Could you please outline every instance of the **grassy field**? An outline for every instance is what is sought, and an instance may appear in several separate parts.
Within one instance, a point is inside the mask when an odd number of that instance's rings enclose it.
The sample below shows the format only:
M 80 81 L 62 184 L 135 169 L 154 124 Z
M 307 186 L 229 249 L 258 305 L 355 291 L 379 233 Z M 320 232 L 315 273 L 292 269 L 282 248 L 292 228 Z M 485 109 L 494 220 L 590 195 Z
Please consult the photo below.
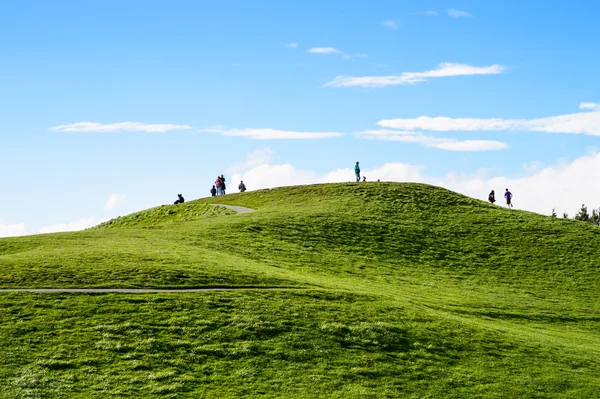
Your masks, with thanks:
M 0 397 L 14 398 L 99 397 L 269 397 L 312 398 L 316 397 L 501 398 L 594 398 L 600 386 L 600 251 L 600 229 L 589 224 L 496 207 L 440 188 L 418 184 L 364 183 L 281 188 L 200 200 L 177 206 L 165 206 L 123 217 L 84 232 L 0 239 L 0 288 L 107 287 L 254 287 L 226 292 L 139 294 L 60 294 L 0 293 Z M 228 209 L 210 206 L 210 202 L 255 208 L 255 213 L 236 215 Z M 287 287 L 267 292 L 260 287 Z

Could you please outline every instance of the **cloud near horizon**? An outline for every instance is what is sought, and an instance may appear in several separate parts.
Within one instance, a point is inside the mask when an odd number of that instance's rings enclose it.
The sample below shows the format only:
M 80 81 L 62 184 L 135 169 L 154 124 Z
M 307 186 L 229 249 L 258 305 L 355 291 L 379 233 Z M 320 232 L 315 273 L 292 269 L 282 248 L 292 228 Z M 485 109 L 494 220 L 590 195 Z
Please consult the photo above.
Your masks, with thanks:
M 527 131 L 553 133 L 580 134 L 600 136 L 600 107 L 595 103 L 581 103 L 579 108 L 587 111 L 570 114 L 530 119 L 474 118 L 461 118 L 421 116 L 417 118 L 403 118 L 382 120 L 377 123 L 380 127 L 412 131 L 435 131 L 439 132 L 458 131 Z
M 134 132 L 161 133 L 172 131 L 191 129 L 193 127 L 186 125 L 164 124 L 148 124 L 136 122 L 125 122 L 109 124 L 105 124 L 93 122 L 77 122 L 79 123 L 68 124 L 51 127 L 49 129 L 50 131 L 69 132 Z
M 219 126 L 217 127 L 209 128 L 202 130 L 202 132 L 211 133 L 218 133 L 224 136 L 239 137 L 243 137 L 256 140 L 298 140 L 321 139 L 328 139 L 342 136 L 344 133 L 334 132 L 303 132 L 280 130 L 267 128 L 263 129 L 246 128 L 240 129 L 226 129 Z
M 123 194 L 118 194 L 114 193 L 109 196 L 109 197 L 105 205 L 104 206 L 105 211 L 111 211 L 118 207 L 118 206 L 126 201 L 126 196 Z
M 425 175 L 425 165 L 412 165 L 395 162 L 389 162 L 370 168 L 363 164 L 363 174 L 368 181 L 417 182 L 440 186 L 485 201 L 489 192 L 493 189 L 500 193 L 508 188 L 513 192 L 515 208 L 549 215 L 554 207 L 559 215 L 566 211 L 572 216 L 584 203 L 591 209 L 600 207 L 600 186 L 588 182 L 600 179 L 600 154 L 594 152 L 569 162 L 562 161 L 547 167 L 537 161 L 523 167 L 523 173 L 520 177 L 509 178 L 498 173 L 492 176 L 489 171 L 479 170 L 470 175 L 449 173 L 439 177 Z M 343 182 L 354 181 L 353 167 L 335 169 L 325 174 L 319 174 L 313 171 L 297 169 L 292 164 L 274 164 L 273 152 L 263 150 L 262 159 L 264 163 L 259 165 L 261 154 L 250 154 L 246 163 L 247 169 L 233 174 L 230 180 L 234 186 L 243 179 L 250 192 L 259 189 L 308 184 Z M 0 237 L 16 236 L 64 231 L 77 231 L 97 225 L 105 220 L 89 216 L 70 223 L 57 224 L 30 230 L 24 223 L 10 223 L 0 220 Z
M 449 63 L 440 63 L 437 69 L 421 72 L 404 72 L 399 75 L 350 77 L 346 76 L 339 76 L 324 85 L 324 87 L 357 87 L 372 88 L 401 85 L 409 85 L 428 81 L 435 78 L 462 76 L 483 75 L 495 75 L 500 74 L 506 70 L 506 67 L 497 64 L 488 66 L 480 67 L 465 64 Z
M 61 232 L 78 231 L 86 229 L 102 223 L 106 219 L 98 219 L 94 217 L 87 217 L 68 223 L 62 223 L 34 228 L 30 228 L 24 223 L 18 223 L 10 224 L 0 220 L 0 237 L 6 237 L 21 236 L 50 233 Z
M 516 208 L 549 215 L 554 207 L 559 215 L 567 211 L 571 216 L 585 203 L 591 209 L 600 207 L 600 186 L 588 182 L 600 179 L 600 154 L 595 152 L 568 162 L 562 161 L 546 167 L 538 163 L 533 163 L 534 167 L 523 165 L 523 173 L 520 177 L 510 178 L 499 174 L 491 176 L 489 171 L 479 170 L 470 175 L 449 173 L 440 177 L 429 176 L 424 173 L 426 166 L 390 162 L 370 169 L 363 164 L 363 174 L 368 181 L 417 182 L 440 186 L 485 201 L 489 192 L 493 189 L 498 193 L 502 193 L 508 187 L 514 195 L 514 203 Z M 318 174 L 312 171 L 296 169 L 292 164 L 281 164 L 277 165 L 266 163 L 243 172 L 234 174 L 231 181 L 236 183 L 243 180 L 250 191 L 266 188 L 295 185 L 354 181 L 354 173 L 352 167 L 333 170 L 325 174 Z

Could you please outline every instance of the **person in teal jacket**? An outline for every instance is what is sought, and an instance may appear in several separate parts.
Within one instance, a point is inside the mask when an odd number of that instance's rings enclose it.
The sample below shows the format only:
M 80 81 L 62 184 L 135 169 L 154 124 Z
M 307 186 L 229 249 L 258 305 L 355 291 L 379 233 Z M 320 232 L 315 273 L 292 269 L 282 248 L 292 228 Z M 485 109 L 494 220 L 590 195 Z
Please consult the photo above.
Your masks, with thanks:
M 360 169 L 359 162 L 357 161 L 355 166 L 354 169 L 356 177 L 356 182 L 360 182 Z

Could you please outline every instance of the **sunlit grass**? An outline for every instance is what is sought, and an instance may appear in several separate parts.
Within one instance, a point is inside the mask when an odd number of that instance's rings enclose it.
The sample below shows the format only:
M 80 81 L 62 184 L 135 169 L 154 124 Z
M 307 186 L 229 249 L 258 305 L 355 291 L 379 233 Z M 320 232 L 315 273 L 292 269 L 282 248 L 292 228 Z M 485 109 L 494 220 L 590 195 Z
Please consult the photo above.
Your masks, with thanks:
M 571 398 L 594 397 L 599 382 L 600 314 L 598 306 L 600 229 L 588 224 L 495 207 L 439 188 L 416 184 L 367 183 L 294 187 L 232 195 L 151 209 L 86 231 L 0 240 L 0 283 L 1 287 L 135 287 L 288 286 L 298 290 L 116 295 L 0 293 L 0 374 L 6 397 L 320 397 L 482 397 Z M 210 201 L 256 208 L 256 213 L 240 215 L 207 205 Z

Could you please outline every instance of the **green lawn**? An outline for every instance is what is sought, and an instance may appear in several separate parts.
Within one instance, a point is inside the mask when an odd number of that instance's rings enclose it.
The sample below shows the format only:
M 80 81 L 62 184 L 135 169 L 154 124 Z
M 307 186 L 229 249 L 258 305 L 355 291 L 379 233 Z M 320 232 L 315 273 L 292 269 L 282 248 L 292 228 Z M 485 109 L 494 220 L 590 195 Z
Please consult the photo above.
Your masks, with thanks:
M 178 206 L 165 206 L 120 218 L 87 231 L 4 239 L 0 240 L 0 288 L 103 287 L 289 287 L 278 291 L 247 290 L 185 294 L 58 294 L 0 293 L 0 398 L 54 397 L 302 397 L 527 398 L 593 398 L 600 385 L 599 229 L 589 224 L 500 208 L 440 188 L 418 184 L 362 183 L 280 188 L 195 201 Z M 255 208 L 255 213 L 238 215 L 226 209 L 207 205 L 212 202 Z

